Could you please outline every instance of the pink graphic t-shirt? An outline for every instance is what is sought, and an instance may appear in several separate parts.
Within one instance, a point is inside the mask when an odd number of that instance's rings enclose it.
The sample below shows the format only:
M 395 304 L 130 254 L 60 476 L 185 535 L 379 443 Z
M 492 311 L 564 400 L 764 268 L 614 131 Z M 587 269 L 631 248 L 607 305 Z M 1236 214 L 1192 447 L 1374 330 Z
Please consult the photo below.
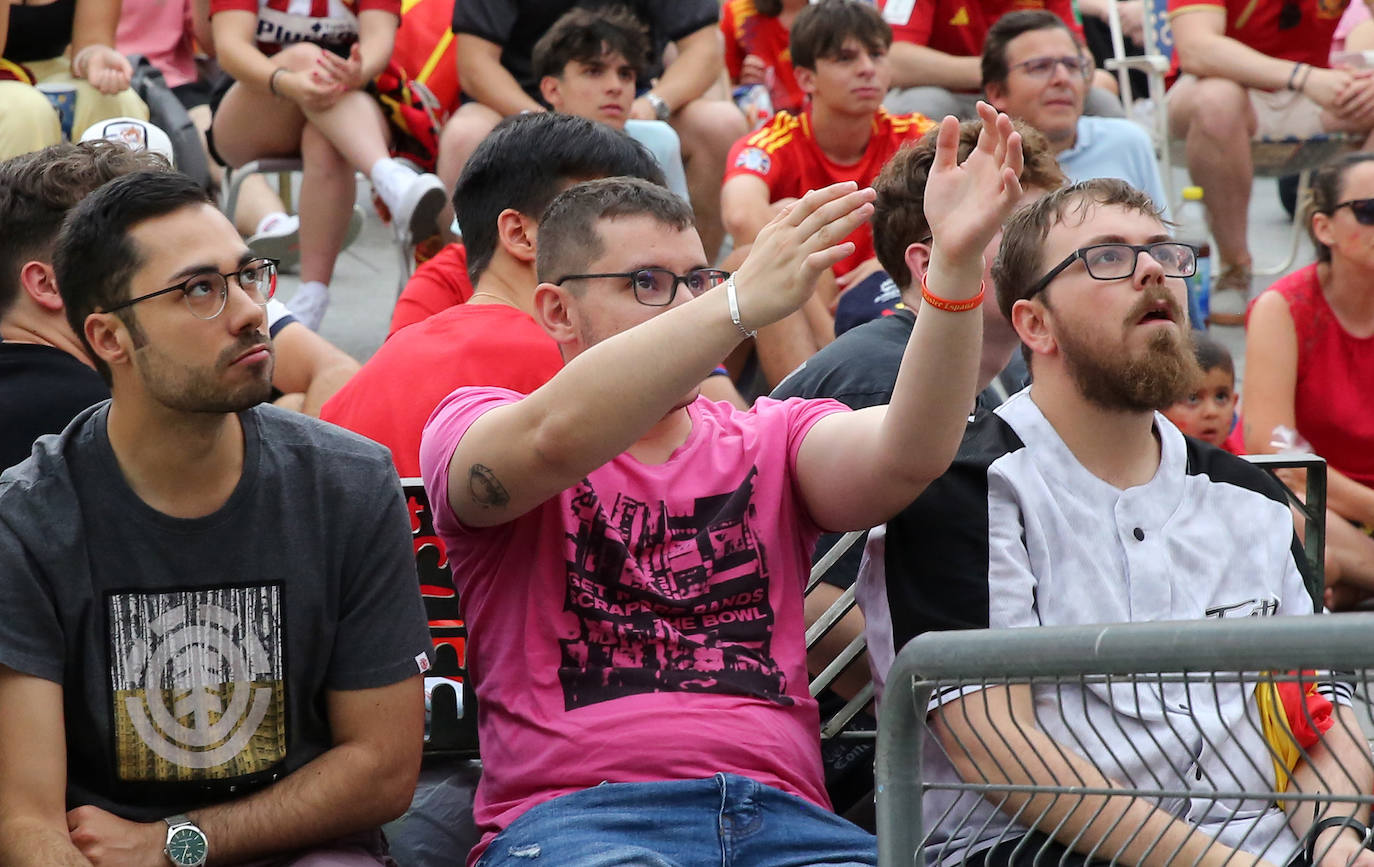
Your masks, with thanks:
M 510 523 L 490 528 L 463 527 L 447 504 L 448 462 L 463 433 L 485 412 L 520 399 L 518 392 L 487 387 L 459 389 L 438 406 L 425 428 L 421 449 L 422 472 L 439 534 L 447 547 L 469 632 L 467 659 L 479 699 L 478 723 L 484 768 L 474 804 L 474 818 L 485 834 L 467 862 L 473 864 L 495 834 L 538 803 L 602 783 L 705 779 L 720 771 L 742 775 L 829 808 L 820 761 L 817 706 L 808 691 L 804 643 L 803 592 L 818 529 L 794 488 L 796 456 L 805 435 L 818 419 L 846 408 L 836 401 L 760 400 L 749 413 L 700 398 L 688 407 L 693 430 L 665 463 L 649 466 L 624 453 L 564 492 Z

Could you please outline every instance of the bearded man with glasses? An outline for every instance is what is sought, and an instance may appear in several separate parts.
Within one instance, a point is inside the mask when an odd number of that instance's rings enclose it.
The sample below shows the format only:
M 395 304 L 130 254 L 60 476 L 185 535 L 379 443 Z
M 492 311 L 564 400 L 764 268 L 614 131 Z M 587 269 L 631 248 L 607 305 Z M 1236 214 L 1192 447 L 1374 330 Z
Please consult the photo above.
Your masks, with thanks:
M 1168 203 L 1149 135 L 1137 125 L 1122 118 L 1094 116 L 1084 111 L 1094 62 L 1077 35 L 1060 17 L 1046 10 L 1019 10 L 1004 15 L 990 28 L 982 52 L 982 86 L 988 101 L 996 108 L 1044 133 L 1066 176 L 1074 182 L 1096 177 L 1116 177 L 1148 193 L 1167 220 Z
M 235 863 L 389 864 L 379 827 L 408 806 L 419 770 L 423 724 L 421 672 L 429 668 L 429 640 L 414 567 L 408 516 L 395 470 L 384 447 L 329 425 L 266 404 L 275 359 L 265 309 L 276 288 L 276 262 L 255 257 L 196 183 L 178 173 L 140 171 L 110 181 L 72 210 L 56 243 L 54 263 L 67 316 L 113 396 L 80 414 L 60 436 L 40 439 L 30 458 L 0 476 L 0 704 L 25 711 L 0 717 L 0 861 L 47 864 L 169 864 L 180 867 Z
M 886 585 L 859 595 L 869 624 L 890 623 L 895 648 L 923 631 L 1314 614 L 1302 552 L 1281 487 L 1261 469 L 1210 444 L 1183 436 L 1158 410 L 1190 392 L 1199 374 L 1190 342 L 1184 280 L 1196 267 L 1196 250 L 1172 240 L 1149 197 L 1117 179 L 1095 179 L 1053 192 L 1010 217 L 992 271 L 1000 308 L 1017 331 L 1029 360 L 1032 385 L 973 420 L 950 471 L 932 484 L 905 517 L 902 544 L 924 552 L 929 570 L 886 577 Z M 995 867 L 1114 864 L 1363 865 L 1374 863 L 1374 852 L 1363 851 L 1363 806 L 1339 798 L 1369 791 L 1374 779 L 1345 685 L 1320 682 L 1341 719 L 1293 770 L 1298 791 L 1331 791 L 1335 804 L 1321 816 L 1238 800 L 1233 793 L 1281 790 L 1262 734 L 1244 712 L 1254 690 L 1239 684 L 1218 684 L 1207 702 L 1185 703 L 1156 691 L 1059 684 L 1025 684 L 938 693 L 927 711 L 933 739 L 925 760 L 927 849 L 933 863 L 969 863 Z M 1171 800 L 1095 794 L 1063 799 L 1044 791 L 1011 794 L 999 803 L 943 783 L 1061 785 L 1067 779 L 1087 793 L 1124 787 L 1183 791 Z

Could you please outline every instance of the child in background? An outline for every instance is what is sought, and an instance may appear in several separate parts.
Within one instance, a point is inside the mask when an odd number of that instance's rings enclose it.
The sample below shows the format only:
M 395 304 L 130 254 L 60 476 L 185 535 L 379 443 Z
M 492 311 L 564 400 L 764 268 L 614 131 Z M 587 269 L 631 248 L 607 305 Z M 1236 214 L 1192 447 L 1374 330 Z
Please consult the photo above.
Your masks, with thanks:
M 1164 410 L 1163 414 L 1186 435 L 1194 437 L 1236 454 L 1243 454 L 1238 427 L 1235 423 L 1236 394 L 1234 364 L 1229 351 L 1221 344 L 1202 332 L 1196 332 L 1194 336 L 1195 355 L 1203 374 L 1190 396 Z

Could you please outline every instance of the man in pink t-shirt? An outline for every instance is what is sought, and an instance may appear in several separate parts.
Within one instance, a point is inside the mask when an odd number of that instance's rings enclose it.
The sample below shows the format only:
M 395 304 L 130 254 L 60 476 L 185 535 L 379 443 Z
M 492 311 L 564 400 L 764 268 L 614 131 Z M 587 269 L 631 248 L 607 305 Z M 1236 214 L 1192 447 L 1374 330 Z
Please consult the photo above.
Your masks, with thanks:
M 843 238 L 871 214 L 873 193 L 848 182 L 812 192 L 761 231 L 750 255 L 733 277 L 710 269 L 688 205 L 661 187 L 617 177 L 575 185 L 555 199 L 540 222 L 535 317 L 560 347 L 567 366 L 528 397 L 498 388 L 460 388 L 434 411 L 421 442 L 421 468 L 439 532 L 450 555 L 469 629 L 468 662 L 478 695 L 484 771 L 473 814 L 484 835 L 468 864 L 526 864 L 531 852 L 585 851 L 591 845 L 618 863 L 697 863 L 728 850 L 736 862 L 754 865 L 874 864 L 874 838 L 830 813 L 819 762 L 817 709 L 807 690 L 802 589 L 819 532 L 868 527 L 894 514 L 946 468 L 959 442 L 974 392 L 979 352 L 982 251 L 1019 195 L 1020 146 L 1009 122 L 983 107 L 989 131 L 963 166 L 956 165 L 957 123 L 946 123 L 925 199 L 934 237 L 925 308 L 912 337 L 892 404 L 851 413 L 835 401 L 760 401 L 747 413 L 698 397 L 697 383 L 749 333 L 800 308 L 820 272 L 854 251 Z

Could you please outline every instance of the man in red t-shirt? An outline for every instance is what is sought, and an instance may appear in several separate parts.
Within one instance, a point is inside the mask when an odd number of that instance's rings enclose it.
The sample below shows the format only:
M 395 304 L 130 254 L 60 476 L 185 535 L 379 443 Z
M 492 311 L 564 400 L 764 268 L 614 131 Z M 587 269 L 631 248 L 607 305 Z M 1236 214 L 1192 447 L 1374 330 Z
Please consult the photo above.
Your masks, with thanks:
M 444 273 L 440 281 L 450 284 L 472 281 L 468 300 L 395 332 L 354 376 L 321 410 L 321 418 L 349 429 L 389 447 L 401 477 L 418 476 L 420 432 L 433 409 L 456 388 L 469 385 L 496 385 L 528 393 L 552 377 L 563 365 L 556 345 L 533 320 L 534 258 L 539 215 L 563 188 L 580 180 L 617 175 L 633 176 L 663 184 L 663 174 L 651 155 L 631 139 L 603 125 L 570 115 L 532 112 L 505 120 L 479 147 L 470 160 L 453 201 L 464 232 L 467 277 Z
M 886 107 L 895 112 L 919 112 L 936 119 L 952 113 L 962 120 L 976 119 L 975 105 L 982 91 L 981 55 L 989 28 L 1007 12 L 1030 9 L 1043 9 L 1058 15 L 1081 41 L 1084 35 L 1072 0 L 878 0 L 884 19 L 892 26 L 894 35 L 891 57 L 894 92 L 887 98 Z M 1121 117 L 1123 112 L 1109 74 L 1096 70 L 1093 85 L 1086 96 L 1084 114 Z
M 1202 187 L 1211 228 L 1223 267 L 1213 285 L 1211 320 L 1216 324 L 1241 325 L 1249 289 L 1252 259 L 1247 244 L 1247 215 L 1253 177 L 1251 138 L 1309 137 L 1325 131 L 1346 131 L 1368 136 L 1374 125 L 1374 72 L 1329 69 L 1328 60 L 1333 34 L 1349 0 L 1291 0 L 1257 3 L 1246 0 L 1169 0 L 1169 16 L 1175 43 L 1175 71 L 1182 73 L 1169 92 L 1168 107 L 1172 135 L 1186 140 L 1188 168 L 1194 183 Z
M 829 0 L 803 8 L 794 21 L 790 43 L 797 82 L 811 98 L 810 108 L 797 117 L 782 111 L 768 126 L 739 140 L 731 150 L 722 192 L 722 215 L 737 247 L 726 267 L 743 259 L 758 232 L 782 206 L 812 190 L 847 179 L 867 186 L 903 143 L 917 139 L 935 124 L 923 115 L 893 116 L 881 107 L 890 82 L 887 55 L 893 33 L 874 8 L 858 0 Z M 756 345 L 764 375 L 772 385 L 833 338 L 833 322 L 827 308 L 839 292 L 882 274 L 873 252 L 871 229 L 865 223 L 850 236 L 856 250 L 833 268 L 835 279 L 828 290 L 823 284 L 804 309 L 760 331 Z

